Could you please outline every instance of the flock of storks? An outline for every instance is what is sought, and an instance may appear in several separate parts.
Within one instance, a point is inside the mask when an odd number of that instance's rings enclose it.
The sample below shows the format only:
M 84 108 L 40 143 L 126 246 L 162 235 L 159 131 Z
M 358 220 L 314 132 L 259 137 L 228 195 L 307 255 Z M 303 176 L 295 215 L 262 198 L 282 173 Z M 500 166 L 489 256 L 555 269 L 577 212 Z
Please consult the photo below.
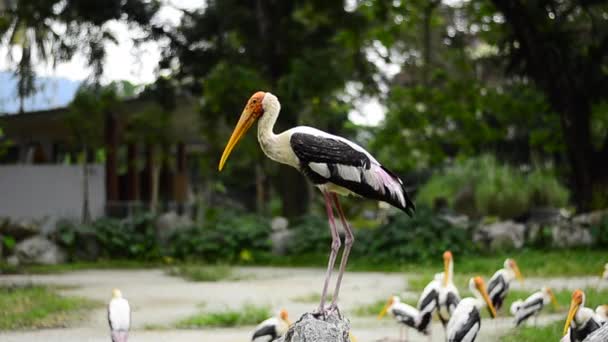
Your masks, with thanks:
M 395 174 L 382 165 L 367 151 L 352 141 L 306 126 L 295 127 L 278 134 L 274 134 L 274 126 L 278 118 L 281 106 L 277 97 L 269 92 L 257 91 L 248 101 L 225 148 L 220 160 L 218 170 L 222 170 L 229 156 L 239 141 L 257 120 L 259 120 L 257 136 L 261 149 L 270 159 L 297 169 L 323 193 L 332 240 L 326 275 L 322 289 L 319 307 L 313 314 L 321 320 L 333 313 L 339 313 L 338 300 L 340 287 L 354 238 L 352 230 L 346 219 L 337 195 L 353 195 L 385 202 L 412 216 L 416 208 L 408 195 L 403 181 Z M 496 310 L 500 308 L 508 292 L 510 282 L 521 275 L 514 260 L 507 259 L 503 268 L 495 273 L 487 287 L 481 277 L 470 278 L 469 287 L 474 297 L 460 299 L 458 290 L 453 283 L 453 258 L 449 251 L 444 254 L 445 269 L 443 273 L 438 273 L 423 292 L 417 308 L 401 303 L 398 297 L 392 296 L 379 317 L 389 311 L 400 323 L 427 334 L 432 315 L 435 311 L 444 326 L 448 342 L 470 342 L 475 340 L 481 325 L 481 307 L 487 307 L 491 317 L 496 317 Z M 576 290 L 573 295 L 564 331 L 566 341 L 579 341 L 605 321 L 606 306 L 596 312 L 583 306 L 586 298 L 582 290 Z M 511 308 L 518 325 L 530 317 L 536 317 L 542 308 L 555 298 L 549 288 L 544 288 L 524 300 L 515 302 Z M 120 334 L 129 324 L 128 305 L 117 290 L 109 307 L 109 319 L 114 342 L 126 342 L 126 334 Z M 253 339 L 263 338 L 273 340 L 284 334 L 290 325 L 286 311 L 281 311 L 279 315 L 262 322 L 253 334 Z M 344 246 L 331 305 L 326 305 L 326 295 L 336 260 L 342 243 L 334 217 L 334 209 L 337 213 L 345 233 Z

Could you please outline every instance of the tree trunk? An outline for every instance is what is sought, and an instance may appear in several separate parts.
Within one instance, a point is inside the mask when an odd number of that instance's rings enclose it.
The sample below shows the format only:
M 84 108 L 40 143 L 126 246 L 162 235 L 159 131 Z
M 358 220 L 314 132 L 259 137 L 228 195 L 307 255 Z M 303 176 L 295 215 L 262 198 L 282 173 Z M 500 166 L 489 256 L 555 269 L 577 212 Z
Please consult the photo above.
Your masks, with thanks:
M 307 182 L 301 174 L 296 170 L 287 166 L 281 165 L 279 171 L 279 192 L 281 196 L 283 216 L 290 218 L 298 217 L 308 212 L 308 189 Z
M 432 53 L 431 55 L 432 46 L 431 48 L 432 40 L 431 23 L 432 15 L 434 10 L 439 3 L 435 1 L 430 1 L 424 9 L 423 18 L 423 57 L 422 78 L 422 82 L 424 86 L 428 86 L 429 82 L 429 75 L 432 63 L 431 59 Z
M 263 161 L 259 160 L 261 161 L 256 162 L 255 168 L 256 190 L 256 212 L 261 215 L 265 213 L 266 206 L 265 203 L 265 186 L 264 188 L 265 175 L 263 169 Z
M 82 224 L 87 224 L 91 222 L 91 217 L 89 201 L 89 193 L 88 160 L 88 149 L 86 143 L 83 147 L 83 158 L 82 162 L 83 182 L 83 197 L 82 214 L 81 218 Z
M 150 145 L 151 161 L 150 159 L 151 165 L 151 186 L 150 205 L 150 210 L 153 214 L 157 212 L 159 196 L 159 187 L 160 169 L 158 161 L 158 155 L 157 150 L 155 145 Z

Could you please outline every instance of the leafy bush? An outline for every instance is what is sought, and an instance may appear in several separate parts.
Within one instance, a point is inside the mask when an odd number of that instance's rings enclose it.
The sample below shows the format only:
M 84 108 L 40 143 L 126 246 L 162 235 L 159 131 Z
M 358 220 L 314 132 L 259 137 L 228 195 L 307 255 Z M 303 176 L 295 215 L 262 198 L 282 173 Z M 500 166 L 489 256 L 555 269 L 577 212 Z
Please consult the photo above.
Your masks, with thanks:
M 73 259 L 85 253 L 79 249 L 90 248 L 92 239 L 99 251 L 92 258 L 103 257 L 109 259 L 131 259 L 146 260 L 158 258 L 161 254 L 159 246 L 157 242 L 154 222 L 156 216 L 144 213 L 126 219 L 106 218 L 99 219 L 86 226 L 66 221 L 58 222 L 56 238 L 57 242 L 67 249 Z
M 376 229 L 360 230 L 356 236 L 357 243 L 353 247 L 354 254 L 364 256 L 371 261 L 380 263 L 384 261 L 399 262 L 413 262 L 432 259 L 449 249 L 457 255 L 463 255 L 476 251 L 471 242 L 469 230 L 465 227 L 457 227 L 435 214 L 428 208 L 420 207 L 412 219 L 404 214 L 395 215 L 389 223 Z
M 511 218 L 523 214 L 531 207 L 541 207 L 545 206 L 562 207 L 566 205 L 569 195 L 568 190 L 559 182 L 554 174 L 548 170 L 534 170 L 528 174 L 507 165 L 500 164 L 491 156 L 484 156 L 458 162 L 454 165 L 433 176 L 420 190 L 417 197 L 417 203 L 429 206 L 433 206 L 438 199 L 444 199 L 450 207 L 458 211 L 474 216 L 497 216 L 503 218 Z
M 309 215 L 301 217 L 294 221 L 293 227 L 291 228 L 294 232 L 294 235 L 287 249 L 289 254 L 297 255 L 305 253 L 328 252 L 331 244 L 331 233 L 330 233 L 327 219 L 323 216 L 317 216 Z M 339 219 L 337 223 L 339 225 Z
M 255 306 L 251 304 L 246 304 L 242 307 L 235 310 L 228 310 L 213 312 L 209 312 L 198 314 L 180 321 L 176 325 L 177 328 L 184 328 L 188 329 L 204 327 L 228 327 L 248 325 L 252 325 L 257 324 L 270 317 L 271 313 L 269 308 L 265 306 Z
M 208 262 L 249 262 L 253 257 L 251 251 L 262 252 L 269 252 L 271 248 L 271 242 L 269 238 L 271 231 L 270 223 L 256 215 L 241 213 L 229 210 L 212 209 L 208 213 L 204 224 L 187 229 L 177 231 L 169 239 L 169 255 L 181 259 L 196 259 Z

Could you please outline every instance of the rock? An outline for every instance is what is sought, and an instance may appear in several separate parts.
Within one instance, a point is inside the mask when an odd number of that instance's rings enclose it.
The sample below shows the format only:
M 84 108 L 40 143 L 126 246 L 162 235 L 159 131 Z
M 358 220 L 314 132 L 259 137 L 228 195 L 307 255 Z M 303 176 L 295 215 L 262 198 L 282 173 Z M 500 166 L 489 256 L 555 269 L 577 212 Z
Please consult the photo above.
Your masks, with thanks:
M 272 244 L 272 250 L 273 254 L 278 255 L 284 255 L 288 252 L 290 238 L 294 235 L 294 232 L 289 230 L 281 230 L 279 231 L 273 231 L 270 237 Z
M 0 234 L 10 236 L 14 238 L 18 241 L 20 241 L 32 236 L 36 235 L 40 233 L 40 222 L 35 220 L 27 219 L 22 219 L 14 221 L 9 220 L 5 218 L 4 224 L 0 224 Z
M 475 190 L 472 184 L 468 184 L 463 187 L 458 191 L 454 197 L 453 202 L 453 207 L 456 212 L 464 214 L 471 217 L 475 217 L 477 215 L 477 211 L 475 203 Z
M 564 219 L 562 209 L 557 208 L 545 207 L 539 207 L 537 208 L 532 208 L 528 213 L 528 218 L 526 222 L 528 224 L 532 223 L 540 225 L 555 224 Z
M 554 247 L 566 247 L 589 246 L 593 244 L 593 239 L 589 229 L 569 222 L 562 222 L 552 228 L 552 239 Z
M 287 230 L 289 223 L 287 219 L 287 218 L 279 216 L 275 217 L 271 220 L 271 225 L 272 231 L 282 231 Z
M 576 216 L 572 219 L 572 223 L 576 225 L 586 226 L 587 227 L 599 225 L 605 217 L 608 218 L 608 209 L 603 209 L 605 210 L 600 210 L 582 214 Z
M 441 218 L 446 221 L 452 225 L 456 227 L 463 228 L 467 228 L 469 224 L 469 220 L 468 216 L 464 215 L 460 215 L 456 214 L 447 213 L 445 214 L 440 215 Z
M 17 256 L 15 255 L 10 255 L 6 260 L 7 264 L 10 266 L 11 266 L 15 267 L 19 265 L 19 260 Z
M 67 258 L 65 252 L 57 245 L 43 236 L 37 235 L 38 236 L 31 237 L 18 243 L 15 247 L 15 253 L 20 263 L 29 264 L 56 264 L 65 262 Z
M 169 237 L 174 233 L 182 229 L 192 227 L 194 223 L 189 217 L 184 215 L 182 216 L 178 215 L 177 213 L 172 211 L 163 214 L 158 217 L 155 224 L 156 228 L 156 235 L 161 245 L 165 246 L 168 241 Z
M 327 317 L 326 321 L 315 318 L 311 313 L 306 313 L 296 322 L 291 326 L 285 336 L 279 339 L 278 342 L 349 342 L 350 340 L 349 334 L 350 328 L 350 322 L 346 319 L 341 319 L 335 313 Z
M 498 222 L 479 227 L 473 235 L 473 242 L 480 243 L 491 250 L 518 249 L 523 247 L 524 243 L 526 229 L 525 225 L 513 222 L 514 221 L 508 221 Z

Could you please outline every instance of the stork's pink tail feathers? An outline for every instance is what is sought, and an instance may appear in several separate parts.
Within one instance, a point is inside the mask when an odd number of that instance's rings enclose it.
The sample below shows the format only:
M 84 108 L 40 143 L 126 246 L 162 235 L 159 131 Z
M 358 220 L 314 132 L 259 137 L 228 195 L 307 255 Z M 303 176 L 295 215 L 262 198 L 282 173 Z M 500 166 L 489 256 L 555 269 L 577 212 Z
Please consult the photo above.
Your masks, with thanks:
M 128 338 L 128 331 L 120 330 L 122 331 L 113 331 L 111 332 L 112 342 L 127 342 Z

